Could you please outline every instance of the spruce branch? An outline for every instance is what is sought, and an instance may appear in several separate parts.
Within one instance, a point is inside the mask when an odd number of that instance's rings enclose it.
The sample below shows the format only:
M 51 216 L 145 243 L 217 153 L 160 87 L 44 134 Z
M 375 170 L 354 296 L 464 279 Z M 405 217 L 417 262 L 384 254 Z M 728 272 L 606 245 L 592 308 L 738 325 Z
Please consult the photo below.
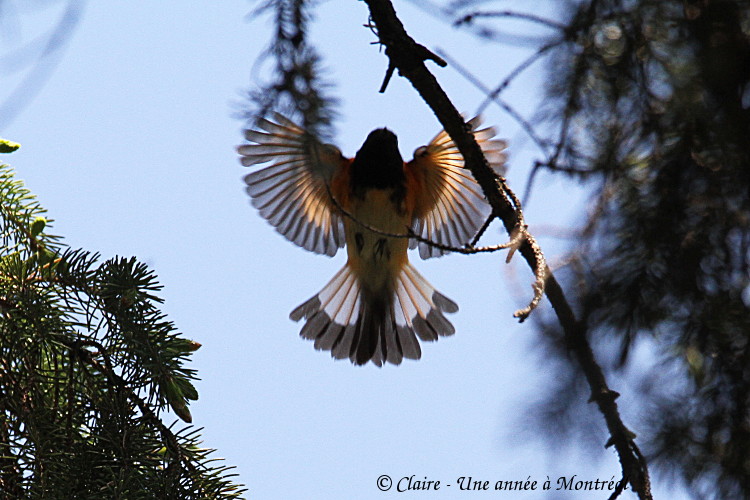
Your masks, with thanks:
M 198 431 L 190 427 L 177 431 L 162 422 L 160 413 L 170 404 L 178 415 L 188 419 L 187 402 L 198 397 L 192 385 L 196 373 L 184 364 L 200 345 L 180 336 L 155 305 L 162 301 L 155 293 L 161 288 L 152 272 L 135 259 L 114 258 L 99 264 L 99 255 L 69 248 L 44 232 L 49 226 L 42 207 L 7 166 L 0 166 L 0 371 L 0 498 L 28 498 L 43 492 L 58 498 L 238 498 L 244 490 L 231 482 L 230 467 L 216 464 L 210 449 L 199 448 Z
M 299 116 L 304 129 L 316 137 L 324 138 L 330 135 L 331 123 L 335 113 L 336 100 L 327 93 L 331 86 L 325 78 L 321 59 L 308 37 L 309 24 L 313 16 L 312 11 L 315 0 L 266 0 L 253 13 L 254 17 L 269 13 L 274 17 L 276 29 L 273 39 L 259 60 L 272 59 L 275 65 L 274 79 L 263 84 L 256 90 L 250 92 L 249 96 L 254 109 L 245 115 L 249 119 L 260 119 L 275 109 L 283 109 L 287 116 Z

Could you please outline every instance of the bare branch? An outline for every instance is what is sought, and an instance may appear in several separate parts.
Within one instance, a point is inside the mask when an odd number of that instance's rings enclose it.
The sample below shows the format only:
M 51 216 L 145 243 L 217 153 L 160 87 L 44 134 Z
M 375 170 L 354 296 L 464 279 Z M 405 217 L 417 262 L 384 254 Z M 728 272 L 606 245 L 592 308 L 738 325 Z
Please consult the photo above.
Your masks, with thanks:
M 472 240 L 469 245 L 471 246 L 475 246 L 489 227 L 492 221 L 496 218 L 495 214 L 490 214 L 490 215 L 483 224 L 477 232 L 477 233 Z
M 432 60 L 441 67 L 445 67 L 448 63 L 442 58 L 422 45 L 418 44 L 416 47 L 423 61 Z M 396 66 L 390 58 L 389 62 L 383 82 L 379 90 L 379 93 L 384 93 L 396 68 Z M 368 23 L 367 27 L 377 35 L 378 35 L 376 24 Z M 378 42 L 373 42 L 383 45 L 379 40 Z
M 386 48 L 386 54 L 402 76 L 408 79 L 435 114 L 464 157 L 466 164 L 482 188 L 495 213 L 499 216 L 510 235 L 519 225 L 520 205 L 502 178 L 494 175 L 473 135 L 469 133 L 461 116 L 432 74 L 426 68 L 417 48 L 417 44 L 406 32 L 396 13 L 390 0 L 365 0 L 370 10 L 372 20 L 377 27 L 380 40 Z M 622 422 L 616 403 L 615 393 L 609 389 L 602 371 L 587 340 L 585 326 L 577 320 L 559 284 L 540 259 L 541 250 L 527 237 L 519 250 L 534 271 L 536 278 L 540 278 L 539 269 L 544 269 L 546 293 L 564 330 L 567 344 L 578 360 L 589 384 L 593 398 L 604 417 L 614 445 L 619 455 L 624 478 L 631 484 L 642 500 L 652 500 L 647 466 L 635 444 L 633 435 Z

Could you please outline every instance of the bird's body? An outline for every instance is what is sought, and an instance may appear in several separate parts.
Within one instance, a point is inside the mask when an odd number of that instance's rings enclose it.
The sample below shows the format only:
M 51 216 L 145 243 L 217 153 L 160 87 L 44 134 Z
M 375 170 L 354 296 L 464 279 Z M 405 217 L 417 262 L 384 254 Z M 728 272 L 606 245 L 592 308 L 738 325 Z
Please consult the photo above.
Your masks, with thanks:
M 355 220 L 345 220 L 345 227 L 348 264 L 361 283 L 373 291 L 382 291 L 391 292 L 394 288 L 394 278 L 408 262 L 408 240 L 404 238 L 395 238 L 368 230 L 364 226 L 376 228 L 384 233 L 403 234 L 405 228 L 411 224 L 409 214 L 405 210 L 400 213 L 395 202 L 392 189 L 372 189 L 365 193 L 361 199 L 356 198 L 352 201 L 350 212 Z
M 334 358 L 349 358 L 356 364 L 391 362 L 398 365 L 403 358 L 419 359 L 421 351 L 417 337 L 426 342 L 455 331 L 443 314 L 457 311 L 458 306 L 433 288 L 408 261 L 408 249 L 417 243 L 404 236 L 409 228 L 439 243 L 458 246 L 466 243 L 482 223 L 489 211 L 475 182 L 462 168 L 453 145 L 443 132 L 427 146 L 416 150 L 414 159 L 406 164 L 400 155 L 396 136 L 387 129 L 373 130 L 353 160 L 343 157 L 336 148 L 314 142 L 289 120 L 277 115 L 276 122 L 260 121 L 264 132 L 248 131 L 246 137 L 256 143 L 239 147 L 245 165 L 272 161 L 274 165 L 247 175 L 246 182 L 255 207 L 288 239 L 310 250 L 331 255 L 342 245 L 347 247 L 347 263 L 320 292 L 294 310 L 290 315 L 293 320 L 307 319 L 300 335 L 315 341 L 315 348 L 331 351 Z M 485 128 L 480 138 L 488 153 L 495 155 L 495 165 L 502 165 L 504 142 L 489 140 L 494 133 Z M 442 255 L 442 251 L 421 242 L 420 253 L 423 257 Z
M 406 178 L 403 167 L 404 163 L 399 153 L 395 135 L 386 129 L 379 129 L 370 134 L 366 142 L 351 164 L 348 191 L 334 192 L 334 197 L 344 199 L 346 203 L 344 207 L 352 216 L 344 221 L 348 259 L 347 264 L 358 279 L 364 293 L 384 301 L 394 293 L 397 276 L 408 262 L 408 239 L 387 236 L 381 233 L 401 234 L 411 225 L 412 213 L 406 205 L 407 193 Z M 383 233 L 367 230 L 367 226 L 379 229 Z

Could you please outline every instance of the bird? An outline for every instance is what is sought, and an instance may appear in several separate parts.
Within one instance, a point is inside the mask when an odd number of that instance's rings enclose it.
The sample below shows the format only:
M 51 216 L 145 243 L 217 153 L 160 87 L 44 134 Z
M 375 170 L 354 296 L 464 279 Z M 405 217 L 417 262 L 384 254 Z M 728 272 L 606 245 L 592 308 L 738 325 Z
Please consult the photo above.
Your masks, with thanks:
M 422 259 L 445 255 L 446 248 L 465 245 L 474 237 L 491 212 L 480 187 L 465 167 L 462 155 L 445 131 L 441 131 L 426 145 L 415 149 L 412 160 L 404 162 L 395 133 L 385 127 L 372 130 L 353 158 L 345 157 L 337 146 L 320 142 L 313 134 L 278 112 L 256 120 L 255 128 L 244 131 L 246 143 L 236 147 L 242 164 L 247 167 L 269 164 L 246 175 L 244 181 L 253 206 L 282 235 L 303 249 L 330 256 L 346 246 L 347 262 L 319 292 L 289 313 L 293 321 L 305 320 L 299 335 L 314 342 L 315 349 L 329 351 L 334 359 L 350 359 L 354 365 L 400 363 L 405 359 L 421 359 L 420 341 L 433 341 L 456 332 L 445 314 L 458 312 L 458 305 L 433 287 L 408 260 L 408 249 L 418 247 Z M 494 171 L 502 172 L 506 161 L 506 141 L 495 138 L 494 128 L 479 128 L 479 117 L 467 122 Z M 409 238 L 408 229 L 423 239 Z

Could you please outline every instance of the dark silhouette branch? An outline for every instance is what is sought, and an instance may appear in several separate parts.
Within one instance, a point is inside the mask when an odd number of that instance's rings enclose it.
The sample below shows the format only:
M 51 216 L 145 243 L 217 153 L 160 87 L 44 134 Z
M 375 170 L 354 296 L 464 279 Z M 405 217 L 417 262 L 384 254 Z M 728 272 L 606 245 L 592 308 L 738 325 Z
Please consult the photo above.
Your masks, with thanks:
M 490 214 L 490 215 L 479 229 L 469 245 L 471 246 L 475 246 L 484 234 L 489 227 L 492 221 L 494 221 L 496 217 L 494 214 Z
M 431 60 L 433 61 L 441 67 L 447 66 L 447 62 L 439 56 L 420 44 L 416 44 L 416 49 L 422 61 Z M 379 93 L 384 93 L 391 78 L 394 72 L 397 68 L 392 59 L 389 58 L 389 62 L 383 82 L 379 90 Z
M 372 21 L 376 27 L 380 43 L 384 46 L 390 63 L 399 70 L 399 75 L 406 77 L 432 110 L 463 156 L 466 164 L 482 188 L 495 213 L 502 221 L 508 233 L 512 235 L 515 228 L 519 226 L 520 206 L 503 178 L 496 175 L 490 167 L 475 139 L 459 113 L 435 78 L 426 68 L 420 46 L 407 34 L 403 25 L 397 16 L 390 0 L 365 0 L 369 8 Z M 608 443 L 614 445 L 619 455 L 624 480 L 629 482 L 642 500 L 652 499 L 647 466 L 634 441 L 634 435 L 625 426 L 620 417 L 616 402 L 618 394 L 608 388 L 603 372 L 597 363 L 587 338 L 585 326 L 577 320 L 559 284 L 543 261 L 541 251 L 532 238 L 527 237 L 518 249 L 538 278 L 541 270 L 546 292 L 565 334 L 566 343 L 579 362 L 591 389 L 591 400 L 596 403 L 605 420 L 611 437 Z
M 434 77 L 425 67 L 424 48 L 407 35 L 402 24 L 397 18 L 390 2 L 367 2 L 370 7 L 371 18 L 376 27 L 380 42 L 384 47 L 391 64 L 395 65 L 400 75 L 406 77 L 430 106 L 437 117 L 464 157 L 466 166 L 477 180 L 494 211 L 502 219 L 508 234 L 513 234 L 517 226 L 523 226 L 520 204 L 515 196 L 506 185 L 505 179 L 495 173 L 489 165 L 472 134 L 468 134 L 471 128 L 455 108 Z M 547 269 L 543 259 L 539 259 L 541 252 L 533 238 L 526 238 L 520 249 L 525 258 L 532 264 L 537 279 L 534 285 L 535 298 L 531 303 L 532 308 L 537 304 L 545 286 Z M 516 316 L 522 321 L 529 315 L 527 311 Z

